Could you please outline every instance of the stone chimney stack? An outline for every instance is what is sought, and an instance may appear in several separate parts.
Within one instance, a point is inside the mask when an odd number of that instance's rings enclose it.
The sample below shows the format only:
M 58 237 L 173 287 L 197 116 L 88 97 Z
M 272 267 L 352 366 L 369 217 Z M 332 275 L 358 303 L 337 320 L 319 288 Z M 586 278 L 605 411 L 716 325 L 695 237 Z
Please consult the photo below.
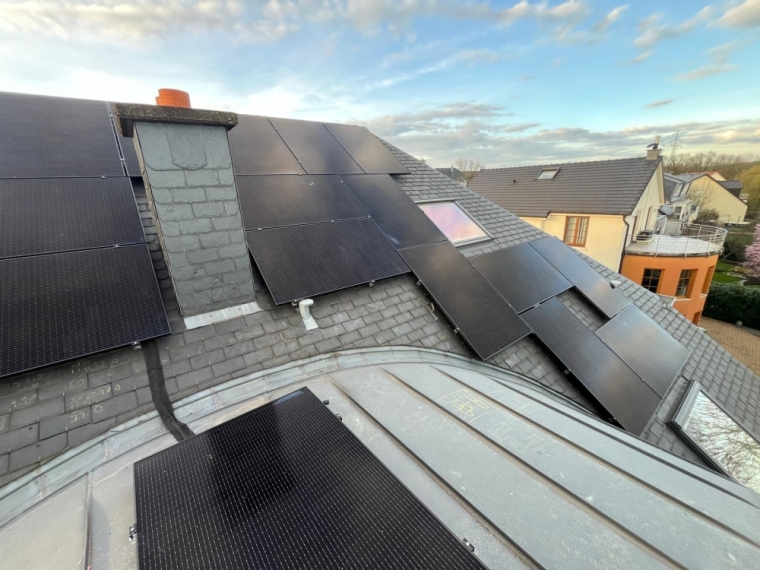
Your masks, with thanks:
M 646 157 L 647 160 L 656 160 L 661 157 L 662 151 L 659 143 L 660 139 L 660 136 L 657 136 L 654 143 L 647 146 L 647 150 Z
M 123 137 L 133 137 L 159 238 L 186 326 L 193 328 L 258 311 L 255 299 L 251 265 L 243 228 L 227 133 L 238 121 L 237 115 L 233 113 L 167 106 L 113 104 L 113 111 Z

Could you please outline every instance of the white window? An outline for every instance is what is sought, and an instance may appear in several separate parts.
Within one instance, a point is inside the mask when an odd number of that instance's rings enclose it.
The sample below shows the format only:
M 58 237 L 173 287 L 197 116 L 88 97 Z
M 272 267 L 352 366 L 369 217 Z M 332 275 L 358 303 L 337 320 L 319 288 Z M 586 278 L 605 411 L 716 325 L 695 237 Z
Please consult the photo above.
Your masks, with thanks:
M 760 492 L 760 441 L 743 427 L 705 393 L 697 382 L 692 382 L 671 424 L 675 426 L 682 436 L 711 464 L 717 469 L 753 490 Z
M 553 179 L 556 175 L 560 169 L 543 169 L 539 174 L 536 179 L 539 180 L 548 180 Z
M 455 202 L 433 202 L 417 204 L 454 245 L 463 245 L 491 238 L 479 224 L 478 224 Z

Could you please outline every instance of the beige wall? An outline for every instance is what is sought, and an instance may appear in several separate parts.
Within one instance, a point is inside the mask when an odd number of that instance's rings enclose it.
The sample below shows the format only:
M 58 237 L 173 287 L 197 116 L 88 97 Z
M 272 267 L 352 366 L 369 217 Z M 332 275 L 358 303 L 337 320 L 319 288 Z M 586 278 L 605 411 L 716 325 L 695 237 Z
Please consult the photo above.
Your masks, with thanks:
M 588 233 L 585 247 L 574 247 L 599 262 L 616 271 L 619 269 L 626 228 L 623 217 L 619 215 L 588 215 L 589 219 Z M 564 239 L 564 235 L 567 217 L 577 214 L 551 214 L 546 218 L 536 218 L 522 217 L 525 221 L 560 239 Z
M 631 227 L 631 232 L 634 237 L 639 232 L 646 229 L 654 230 L 659 208 L 665 203 L 662 164 L 660 164 L 651 179 L 634 210 L 632 215 L 625 219 Z M 635 217 L 635 228 L 633 227 Z
M 724 223 L 728 222 L 732 223 L 743 222 L 747 209 L 747 204 L 736 197 L 729 192 L 714 180 L 708 176 L 703 176 L 692 181 L 689 190 L 689 197 L 696 202 L 700 206 L 700 210 L 711 209 L 717 210 L 719 214 L 719 221 Z

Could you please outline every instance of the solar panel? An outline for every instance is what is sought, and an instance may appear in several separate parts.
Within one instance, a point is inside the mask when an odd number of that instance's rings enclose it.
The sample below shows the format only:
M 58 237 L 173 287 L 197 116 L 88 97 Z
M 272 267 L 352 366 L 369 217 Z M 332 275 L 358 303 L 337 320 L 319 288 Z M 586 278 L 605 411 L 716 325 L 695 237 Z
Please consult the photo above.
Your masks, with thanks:
M 465 257 L 448 241 L 403 250 L 399 252 L 411 269 L 433 298 L 440 309 L 454 325 L 481 359 L 486 360 L 531 332 L 528 326 Z
M 287 119 L 270 119 L 273 125 L 308 174 L 325 174 L 362 173 L 364 172 L 332 135 L 322 123 Z
M 651 386 L 661 397 L 665 397 L 669 388 L 679 373 L 689 356 L 690 352 L 636 306 L 630 305 L 596 331 L 596 335 L 606 344 L 627 364 Z
M 305 387 L 136 463 L 134 469 L 139 567 L 144 570 L 175 570 L 191 568 L 224 568 L 242 570 L 357 568 L 389 569 L 485 569 L 475 556 Z
M 358 218 L 366 218 L 367 214 L 336 175 L 275 175 L 273 176 L 237 176 L 236 179 L 244 225 L 249 230 L 254 229 Z
M 625 429 L 637 435 L 642 432 L 659 405 L 661 398 L 576 317 L 560 300 L 553 298 L 521 315 L 533 330 L 538 338 L 572 374 L 592 397 Z
M 147 245 L 126 246 L 6 259 L 0 261 L 0 377 L 67 360 L 163 335 L 170 332 Z
M 143 243 L 145 239 L 132 188 L 128 177 L 113 178 L 0 179 L 0 258 L 84 249 L 120 244 Z
M 402 165 L 378 139 L 367 128 L 352 125 L 325 123 L 327 128 L 362 168 L 366 173 L 409 174 L 409 170 Z
M 108 112 L 106 103 L 101 102 L 7 93 L 0 93 L 0 178 L 83 177 L 124 176 L 115 134 Z
M 276 174 L 301 174 L 305 172 L 298 162 L 296 158 L 267 118 L 258 116 L 240 115 L 238 125 L 228 132 L 234 172 L 241 175 Z
M 247 243 L 257 265 L 276 303 L 281 304 L 358 285 L 408 272 L 407 267 L 385 237 L 370 219 L 333 222 L 250 231 L 246 232 Z
M 437 227 L 392 179 L 388 174 L 368 175 L 344 175 L 342 178 L 353 194 L 395 247 L 398 249 L 447 240 L 445 236 Z
M 572 287 L 570 282 L 535 250 L 527 243 L 472 258 L 472 262 L 498 292 L 520 313 Z
M 631 302 L 626 297 L 612 288 L 609 282 L 605 279 L 589 265 L 573 250 L 555 237 L 549 237 L 529 243 L 534 248 L 556 268 L 594 305 L 610 319 Z

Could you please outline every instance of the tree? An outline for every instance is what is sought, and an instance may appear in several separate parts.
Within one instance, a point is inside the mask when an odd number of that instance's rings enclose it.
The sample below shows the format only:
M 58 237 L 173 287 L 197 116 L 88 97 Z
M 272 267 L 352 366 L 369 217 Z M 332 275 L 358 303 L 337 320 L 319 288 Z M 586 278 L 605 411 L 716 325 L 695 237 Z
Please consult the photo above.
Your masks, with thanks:
M 486 165 L 480 161 L 469 159 L 460 158 L 454 162 L 453 167 L 461 171 L 465 181 L 466 186 L 477 174 L 480 170 L 484 169 Z
M 696 220 L 698 222 L 710 223 L 714 223 L 718 220 L 720 215 L 718 211 L 714 209 L 700 207 Z
M 692 154 L 685 154 L 671 155 L 665 159 L 665 170 L 673 174 L 692 173 L 700 172 L 717 171 L 728 180 L 735 179 L 743 171 L 753 166 L 760 161 L 760 155 L 746 154 L 718 154 L 712 151 Z
M 745 258 L 744 267 L 747 268 L 751 275 L 756 278 L 760 278 L 760 224 L 756 224 L 753 242 L 745 248 L 744 254 Z

